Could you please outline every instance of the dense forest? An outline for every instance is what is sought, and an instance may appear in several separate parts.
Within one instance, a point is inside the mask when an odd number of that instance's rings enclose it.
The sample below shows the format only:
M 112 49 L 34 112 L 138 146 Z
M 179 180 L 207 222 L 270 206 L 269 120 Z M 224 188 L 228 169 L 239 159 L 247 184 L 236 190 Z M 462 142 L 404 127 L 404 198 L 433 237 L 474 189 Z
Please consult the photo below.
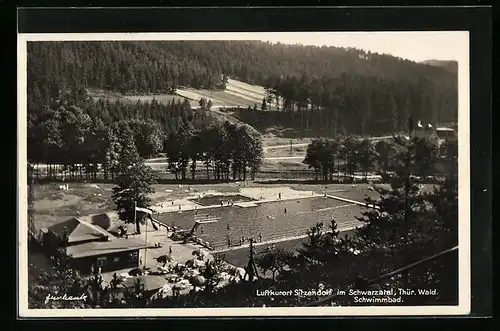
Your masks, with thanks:
M 188 170 L 194 180 L 197 163 L 202 161 L 205 167 L 207 179 L 212 171 L 214 179 L 246 178 L 248 169 L 252 177 L 262 163 L 262 144 L 260 134 L 248 125 L 223 122 L 210 114 L 207 104 L 193 111 L 188 101 L 160 104 L 154 101 L 149 103 L 124 103 L 117 101 L 113 103 L 100 99 L 96 101 L 89 98 L 83 87 L 69 92 L 52 91 L 50 105 L 31 106 L 28 118 L 28 160 L 31 165 L 40 164 L 48 165 L 47 177 L 54 180 L 62 169 L 72 179 L 96 179 L 101 172 L 105 180 L 112 179 L 118 174 L 123 163 L 120 159 L 121 150 L 135 149 L 140 158 L 149 158 L 162 152 L 166 154 L 168 162 L 167 170 L 174 174 L 176 178 L 186 179 Z
M 128 94 L 149 93 L 163 93 L 174 94 L 178 87 L 187 87 L 211 89 L 224 89 L 228 78 L 234 78 L 245 82 L 264 86 L 268 93 L 266 103 L 273 103 L 279 110 L 291 113 L 300 112 L 305 121 L 313 117 L 327 127 L 337 127 L 349 133 L 361 133 L 399 131 L 407 126 L 406 120 L 409 116 L 433 123 L 457 121 L 457 74 L 444 68 L 356 49 L 275 44 L 253 41 L 171 41 L 135 42 L 32 42 L 28 44 L 28 94 L 41 98 L 43 105 L 49 102 L 51 86 L 55 84 L 61 87 L 79 85 L 115 91 Z

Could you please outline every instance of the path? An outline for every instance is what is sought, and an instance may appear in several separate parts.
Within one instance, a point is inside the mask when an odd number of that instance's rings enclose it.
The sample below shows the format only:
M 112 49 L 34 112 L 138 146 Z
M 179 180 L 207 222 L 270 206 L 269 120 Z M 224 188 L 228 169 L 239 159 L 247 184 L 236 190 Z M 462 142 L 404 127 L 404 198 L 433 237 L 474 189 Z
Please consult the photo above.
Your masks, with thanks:
M 303 160 L 305 157 L 305 153 L 304 155 L 294 156 L 273 157 L 264 157 L 264 160 L 271 160 L 269 161 L 276 160 Z M 161 166 L 165 166 L 169 165 L 165 158 L 153 158 L 155 159 L 150 159 L 146 160 L 145 164 L 148 165 Z M 202 161 L 198 161 L 197 163 L 197 167 L 203 167 L 204 170 L 205 165 Z
M 284 145 L 279 145 L 267 146 L 263 147 L 264 151 L 269 150 L 267 149 L 284 148 L 290 148 L 290 144 L 282 144 Z M 292 143 L 292 148 L 295 147 L 304 147 L 309 145 L 309 143 L 300 143 L 296 144 Z
M 268 161 L 285 160 L 304 160 L 304 159 L 306 155 L 305 154 L 303 155 L 296 156 L 292 156 L 274 157 L 265 157 L 264 160 Z
M 264 151 L 269 150 L 267 149 L 284 148 L 290 148 L 290 144 L 284 144 L 280 145 L 275 145 L 267 146 L 263 147 Z M 380 140 L 393 138 L 393 136 L 377 136 L 379 137 L 375 137 L 367 138 L 373 141 L 377 141 Z M 310 144 L 308 143 L 292 143 L 292 148 L 295 147 L 302 147 L 307 146 Z

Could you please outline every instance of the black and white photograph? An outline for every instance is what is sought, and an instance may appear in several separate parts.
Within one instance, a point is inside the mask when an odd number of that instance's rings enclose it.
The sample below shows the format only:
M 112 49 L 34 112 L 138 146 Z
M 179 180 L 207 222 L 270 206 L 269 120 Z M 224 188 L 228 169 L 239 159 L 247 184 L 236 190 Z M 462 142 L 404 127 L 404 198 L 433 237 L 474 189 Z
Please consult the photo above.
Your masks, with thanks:
M 470 311 L 469 122 L 469 35 L 467 31 L 362 31 L 354 32 L 307 32 L 88 34 L 19 34 L 19 138 L 19 289 L 20 313 L 26 316 L 111 316 L 352 315 L 466 314 Z

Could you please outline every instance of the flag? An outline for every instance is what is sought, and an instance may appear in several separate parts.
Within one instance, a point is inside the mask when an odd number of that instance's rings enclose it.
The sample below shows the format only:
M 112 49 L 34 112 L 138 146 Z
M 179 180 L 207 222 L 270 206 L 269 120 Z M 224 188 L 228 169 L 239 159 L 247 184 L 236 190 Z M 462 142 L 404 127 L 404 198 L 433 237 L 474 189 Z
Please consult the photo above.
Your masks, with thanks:
M 150 215 L 154 214 L 153 213 L 153 211 L 147 208 L 135 207 L 135 210 L 138 211 L 146 213 Z

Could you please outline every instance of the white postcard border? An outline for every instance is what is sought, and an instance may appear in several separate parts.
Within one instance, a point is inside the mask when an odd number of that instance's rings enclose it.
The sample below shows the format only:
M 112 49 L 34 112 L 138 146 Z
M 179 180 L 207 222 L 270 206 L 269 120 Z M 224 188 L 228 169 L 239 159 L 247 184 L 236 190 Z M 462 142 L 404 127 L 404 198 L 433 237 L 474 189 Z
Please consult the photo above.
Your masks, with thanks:
M 18 296 L 18 316 L 22 318 L 87 317 L 163 317 L 256 316 L 387 316 L 450 315 L 465 315 L 470 313 L 471 286 L 470 273 L 470 145 L 469 141 L 470 101 L 469 31 L 437 31 L 367 32 L 334 32 L 344 34 L 407 34 L 407 35 L 440 33 L 461 34 L 464 40 L 464 50 L 462 54 L 457 54 L 459 66 L 458 73 L 458 119 L 459 151 L 458 156 L 459 172 L 459 306 L 423 306 L 401 307 L 394 306 L 374 307 L 303 307 L 281 308 L 191 308 L 137 309 L 28 309 L 28 287 L 23 285 L 28 283 L 27 216 L 27 137 L 26 133 L 27 113 L 27 66 L 26 45 L 28 41 L 68 41 L 157 40 L 261 40 L 271 36 L 297 34 L 302 32 L 264 33 L 225 32 L 217 33 L 118 33 L 44 34 L 18 34 L 18 107 L 17 111 L 18 129 L 18 169 L 17 178 L 18 200 L 17 204 L 18 218 Z M 331 32 L 307 32 L 313 35 Z

